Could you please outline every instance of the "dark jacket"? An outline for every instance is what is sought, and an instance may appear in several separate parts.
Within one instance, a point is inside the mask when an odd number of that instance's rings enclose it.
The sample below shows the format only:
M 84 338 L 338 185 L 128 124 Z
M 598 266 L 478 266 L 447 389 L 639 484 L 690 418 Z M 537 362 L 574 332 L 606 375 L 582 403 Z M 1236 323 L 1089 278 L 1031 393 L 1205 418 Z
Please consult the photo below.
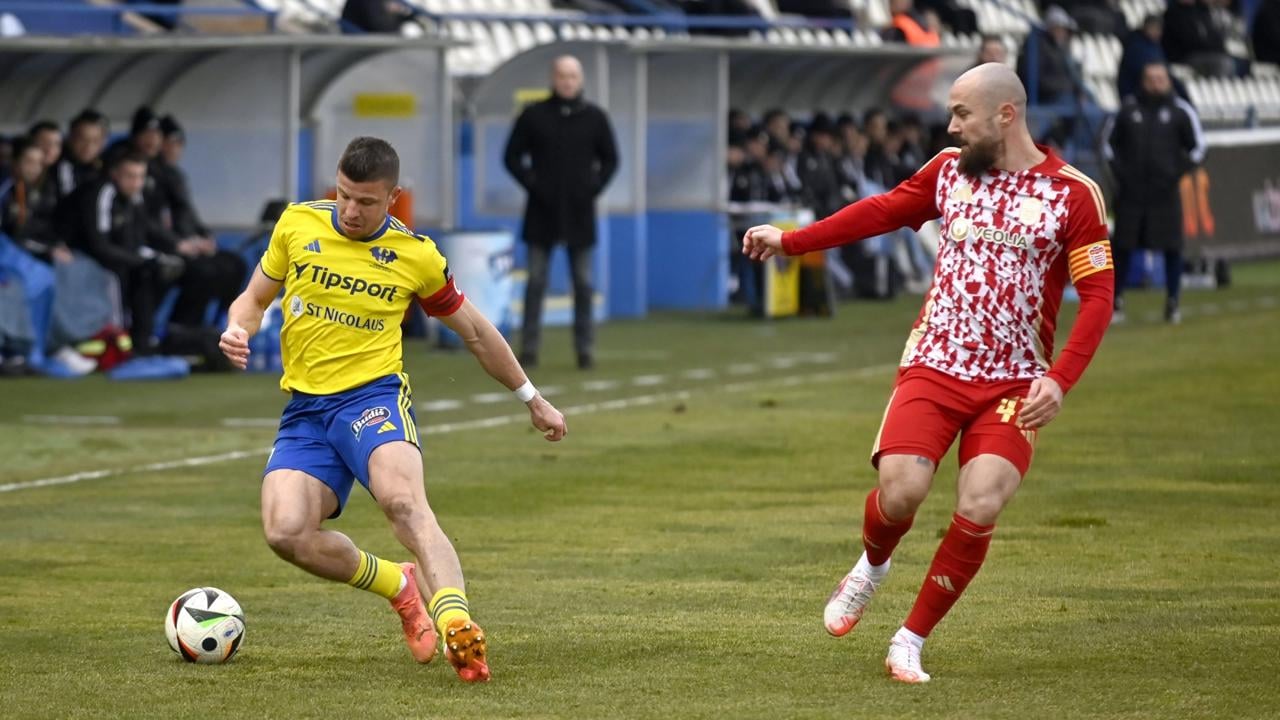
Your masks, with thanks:
M 55 226 L 55 210 L 57 206 L 56 184 L 50 181 L 38 182 L 32 186 L 28 186 L 16 177 L 0 181 L 0 231 L 33 255 L 47 262 L 54 247 L 59 244 Z
M 1185 5 L 1174 0 L 1169 3 L 1164 18 L 1162 44 L 1169 61 L 1176 63 L 1185 63 L 1196 53 L 1225 53 L 1225 42 L 1221 33 L 1213 21 L 1210 9 L 1202 0 L 1198 0 L 1193 5 Z
M 97 160 L 88 164 L 80 164 L 64 154 L 55 167 L 54 175 L 57 181 L 59 199 L 71 195 L 78 186 L 85 183 L 91 183 L 99 179 L 103 173 L 101 160 Z
M 361 31 L 376 33 L 397 33 L 402 22 L 407 19 L 407 13 L 398 13 L 391 10 L 388 6 L 387 0 L 346 0 L 340 19 Z
M 841 191 L 841 177 L 838 169 L 837 158 L 816 148 L 808 148 L 798 156 L 796 169 L 801 181 L 801 199 L 803 204 L 814 212 L 815 219 L 820 220 L 830 216 L 842 208 L 845 203 Z
M 1116 116 L 1108 121 L 1106 154 L 1116 182 L 1116 231 L 1114 240 L 1119 247 L 1146 247 L 1154 249 L 1173 249 L 1181 246 L 1182 225 L 1179 183 L 1182 176 L 1204 159 L 1204 146 L 1194 109 L 1185 101 L 1173 94 L 1163 97 L 1140 95 L 1127 98 Z
M 1030 98 L 1031 102 L 1037 104 L 1049 104 L 1070 100 L 1073 95 L 1075 70 L 1067 47 L 1059 46 L 1047 32 L 1035 30 L 1027 36 L 1017 61 L 1017 73 L 1024 84 L 1030 89 L 1030 48 L 1034 42 L 1037 57 L 1038 73 L 1036 97 Z
M 161 160 L 152 164 L 149 170 L 155 173 L 155 191 L 162 209 L 163 216 L 167 218 L 169 227 L 178 237 L 209 236 L 210 232 L 199 216 L 192 200 L 185 172 L 180 168 L 166 163 Z
M 1252 29 L 1252 41 L 1255 59 L 1260 62 L 1280 64 L 1280 0 L 1263 0 L 1254 17 Z
M 1141 84 L 1143 68 L 1148 64 L 1166 61 L 1164 51 L 1158 42 L 1154 41 L 1139 29 L 1130 32 L 1124 41 L 1122 54 L 1116 80 L 1118 95 L 1122 100 L 1138 92 Z
M 105 267 L 121 275 L 144 263 L 157 253 L 176 254 L 176 238 L 150 217 L 143 202 L 121 195 L 110 180 L 101 180 L 72 196 L 77 199 L 74 246 L 86 252 Z
M 548 245 L 563 241 L 574 247 L 591 247 L 596 241 L 596 199 L 604 190 L 619 165 L 613 131 L 604 110 L 579 98 L 565 100 L 553 95 L 548 99 L 528 106 L 517 119 L 506 147 L 504 161 L 507 170 L 528 193 L 523 229 L 523 239 L 530 244 Z

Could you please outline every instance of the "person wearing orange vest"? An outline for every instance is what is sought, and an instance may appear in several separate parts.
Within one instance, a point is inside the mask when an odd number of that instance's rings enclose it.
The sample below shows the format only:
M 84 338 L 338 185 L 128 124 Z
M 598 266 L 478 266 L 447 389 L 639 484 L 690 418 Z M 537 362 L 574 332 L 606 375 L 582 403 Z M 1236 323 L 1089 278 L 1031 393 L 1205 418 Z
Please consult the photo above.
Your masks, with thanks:
M 890 9 L 892 17 L 891 28 L 886 33 L 889 40 L 903 42 L 912 46 L 931 47 L 937 47 L 941 44 L 936 22 L 930 23 L 918 18 L 914 12 L 913 0 L 891 0 Z

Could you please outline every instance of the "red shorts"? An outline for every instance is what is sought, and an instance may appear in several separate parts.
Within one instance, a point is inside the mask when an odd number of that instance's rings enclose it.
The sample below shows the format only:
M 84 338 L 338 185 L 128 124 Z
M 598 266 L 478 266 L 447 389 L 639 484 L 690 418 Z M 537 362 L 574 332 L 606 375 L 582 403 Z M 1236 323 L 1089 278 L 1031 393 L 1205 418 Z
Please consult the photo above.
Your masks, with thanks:
M 903 454 L 924 456 L 937 465 L 959 434 L 961 438 L 959 460 L 961 467 L 980 454 L 993 454 L 1010 460 L 1024 477 L 1031 462 L 1037 431 L 1021 429 L 1017 423 L 1017 414 L 1031 384 L 1030 379 L 985 383 L 966 382 L 929 368 L 911 367 L 899 374 L 872 452 L 872 465 L 877 466 L 882 455 Z

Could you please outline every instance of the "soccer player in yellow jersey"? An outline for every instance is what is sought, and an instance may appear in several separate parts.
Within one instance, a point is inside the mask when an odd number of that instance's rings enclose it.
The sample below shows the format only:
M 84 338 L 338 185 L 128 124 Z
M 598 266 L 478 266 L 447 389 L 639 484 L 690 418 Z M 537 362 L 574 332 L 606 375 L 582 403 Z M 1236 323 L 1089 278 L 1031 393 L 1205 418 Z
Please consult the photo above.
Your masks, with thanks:
M 560 441 L 567 431 L 563 415 L 537 393 L 499 331 L 455 288 L 446 261 L 429 238 L 417 235 L 387 213 L 398 194 L 399 160 L 393 148 L 383 140 L 361 136 L 352 141 L 338 161 L 337 200 L 292 204 L 278 221 L 267 249 L 245 292 L 232 304 L 220 348 L 239 369 L 247 367 L 250 337 L 259 329 L 265 310 L 284 287 L 284 323 L 281 331 L 282 389 L 293 394 L 283 414 L 261 489 L 263 529 L 269 546 L 282 558 L 319 577 L 342 582 L 386 597 L 400 616 L 407 643 L 416 661 L 430 662 L 442 637 L 446 656 L 464 682 L 489 680 L 486 637 L 470 616 L 459 558 L 427 502 L 420 447 L 407 376 L 403 373 L 400 320 L 413 300 L 459 335 L 487 373 L 512 390 L 528 407 L 532 423 L 550 441 Z M 346 535 L 321 527 L 325 520 L 340 515 L 355 479 L 365 486 L 386 515 L 397 537 L 417 561 L 398 565 L 358 549 Z

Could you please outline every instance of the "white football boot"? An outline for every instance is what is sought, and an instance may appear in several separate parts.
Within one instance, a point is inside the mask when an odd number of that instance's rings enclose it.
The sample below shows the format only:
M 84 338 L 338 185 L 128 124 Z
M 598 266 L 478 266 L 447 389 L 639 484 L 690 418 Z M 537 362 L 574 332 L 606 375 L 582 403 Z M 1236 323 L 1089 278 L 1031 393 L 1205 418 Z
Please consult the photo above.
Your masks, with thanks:
M 877 572 L 868 564 L 864 553 L 858 562 L 842 580 L 830 596 L 824 610 L 824 624 L 828 633 L 835 637 L 841 637 L 847 634 L 857 625 L 872 597 L 885 577 L 889 568 L 888 561 Z

